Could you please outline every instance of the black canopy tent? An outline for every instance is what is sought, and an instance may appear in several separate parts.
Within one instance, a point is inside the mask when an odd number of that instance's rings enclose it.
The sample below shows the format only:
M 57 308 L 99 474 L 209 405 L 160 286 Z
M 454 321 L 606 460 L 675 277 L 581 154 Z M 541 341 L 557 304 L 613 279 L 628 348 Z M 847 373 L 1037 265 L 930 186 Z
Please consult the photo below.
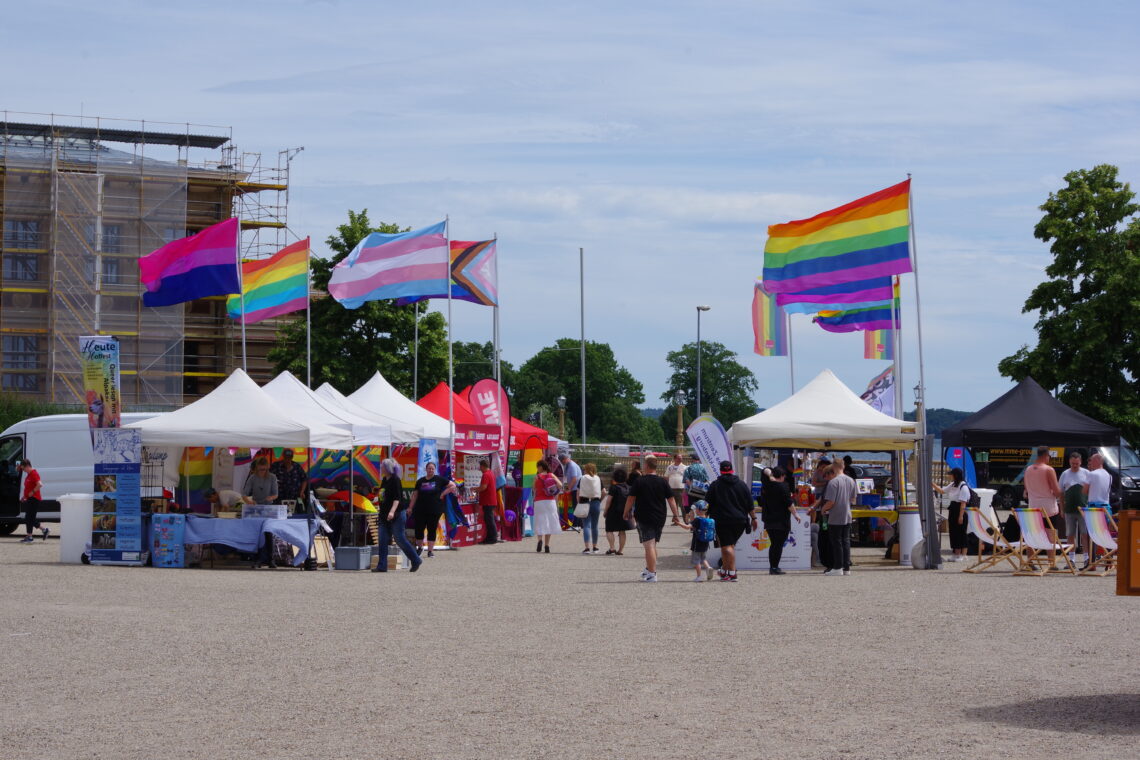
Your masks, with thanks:
M 1120 430 L 1090 418 L 1057 400 L 1029 376 L 1015 387 L 973 415 L 942 431 L 941 441 L 943 446 L 983 447 L 1052 445 L 1075 446 L 1118 446 L 1120 442 Z

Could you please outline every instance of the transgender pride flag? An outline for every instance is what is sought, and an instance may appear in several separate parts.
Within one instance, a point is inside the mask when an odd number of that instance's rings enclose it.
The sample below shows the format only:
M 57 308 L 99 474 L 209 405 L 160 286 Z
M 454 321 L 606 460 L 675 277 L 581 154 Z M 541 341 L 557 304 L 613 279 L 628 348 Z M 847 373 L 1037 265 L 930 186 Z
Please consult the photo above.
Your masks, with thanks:
M 357 245 L 349 255 L 334 267 L 328 290 L 330 295 L 348 309 L 357 309 L 367 301 L 428 296 L 447 292 L 450 282 L 450 261 L 448 244 L 446 238 L 446 221 L 417 230 L 395 234 L 371 233 Z

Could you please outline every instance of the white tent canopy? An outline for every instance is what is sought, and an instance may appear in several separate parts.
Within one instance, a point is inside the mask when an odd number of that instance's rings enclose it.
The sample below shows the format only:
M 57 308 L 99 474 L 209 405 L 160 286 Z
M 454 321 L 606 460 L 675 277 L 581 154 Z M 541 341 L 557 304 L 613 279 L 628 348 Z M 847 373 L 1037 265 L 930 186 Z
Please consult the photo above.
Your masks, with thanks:
M 205 446 L 256 448 L 270 446 L 308 447 L 310 443 L 310 427 L 294 418 L 293 414 L 284 409 L 240 369 L 236 369 L 226 380 L 206 396 L 176 411 L 124 426 L 141 429 L 143 445 L 172 447 Z M 316 433 L 332 436 L 338 432 L 319 425 Z
M 910 449 L 918 438 L 915 423 L 899 420 L 875 410 L 846 386 L 829 370 L 823 370 L 817 377 L 789 398 L 762 412 L 733 424 L 729 431 L 729 438 L 735 446 L 758 446 L 820 450 L 828 449 L 878 451 Z
M 262 387 L 281 407 L 293 413 L 297 420 L 311 427 L 310 447 L 345 450 L 355 446 L 390 445 L 392 441 L 392 426 L 354 417 L 343 410 L 338 410 L 331 402 L 320 397 L 287 370 Z M 336 436 L 326 436 L 318 432 L 322 428 L 338 431 Z
M 420 406 L 400 393 L 377 371 L 369 381 L 355 392 L 349 395 L 348 399 L 367 409 L 381 410 L 384 414 L 424 428 L 423 437 L 436 439 L 441 447 L 450 447 L 451 439 L 451 426 L 448 420 Z
M 328 383 L 324 383 L 314 393 L 324 403 L 348 416 L 386 425 L 392 430 L 391 437 L 393 441 L 403 443 L 414 443 L 425 437 L 423 426 L 390 417 L 379 411 L 368 409 L 351 400 Z

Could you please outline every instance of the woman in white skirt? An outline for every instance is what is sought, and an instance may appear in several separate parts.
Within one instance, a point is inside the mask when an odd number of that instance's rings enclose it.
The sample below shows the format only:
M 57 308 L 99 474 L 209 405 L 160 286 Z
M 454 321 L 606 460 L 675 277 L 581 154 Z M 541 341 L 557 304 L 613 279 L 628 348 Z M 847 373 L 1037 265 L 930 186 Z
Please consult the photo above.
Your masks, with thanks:
M 533 489 L 534 499 L 534 534 L 538 537 L 537 552 L 550 552 L 549 544 L 551 534 L 562 533 L 556 500 L 562 488 L 562 484 L 557 477 L 550 473 L 548 465 L 541 460 L 536 463 L 537 471 Z

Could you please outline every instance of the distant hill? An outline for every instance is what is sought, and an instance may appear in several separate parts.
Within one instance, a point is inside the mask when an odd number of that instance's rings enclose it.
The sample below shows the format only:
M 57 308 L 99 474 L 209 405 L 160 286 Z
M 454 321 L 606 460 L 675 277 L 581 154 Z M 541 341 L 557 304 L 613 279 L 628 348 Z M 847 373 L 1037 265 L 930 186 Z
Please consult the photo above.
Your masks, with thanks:
M 942 430 L 953 425 L 975 413 L 941 408 L 926 409 L 926 421 L 927 433 L 937 438 L 941 437 Z M 905 412 L 904 419 L 914 421 L 915 417 L 914 412 Z
M 666 409 L 663 408 L 642 408 L 640 411 L 643 417 L 656 420 L 659 419 Z

